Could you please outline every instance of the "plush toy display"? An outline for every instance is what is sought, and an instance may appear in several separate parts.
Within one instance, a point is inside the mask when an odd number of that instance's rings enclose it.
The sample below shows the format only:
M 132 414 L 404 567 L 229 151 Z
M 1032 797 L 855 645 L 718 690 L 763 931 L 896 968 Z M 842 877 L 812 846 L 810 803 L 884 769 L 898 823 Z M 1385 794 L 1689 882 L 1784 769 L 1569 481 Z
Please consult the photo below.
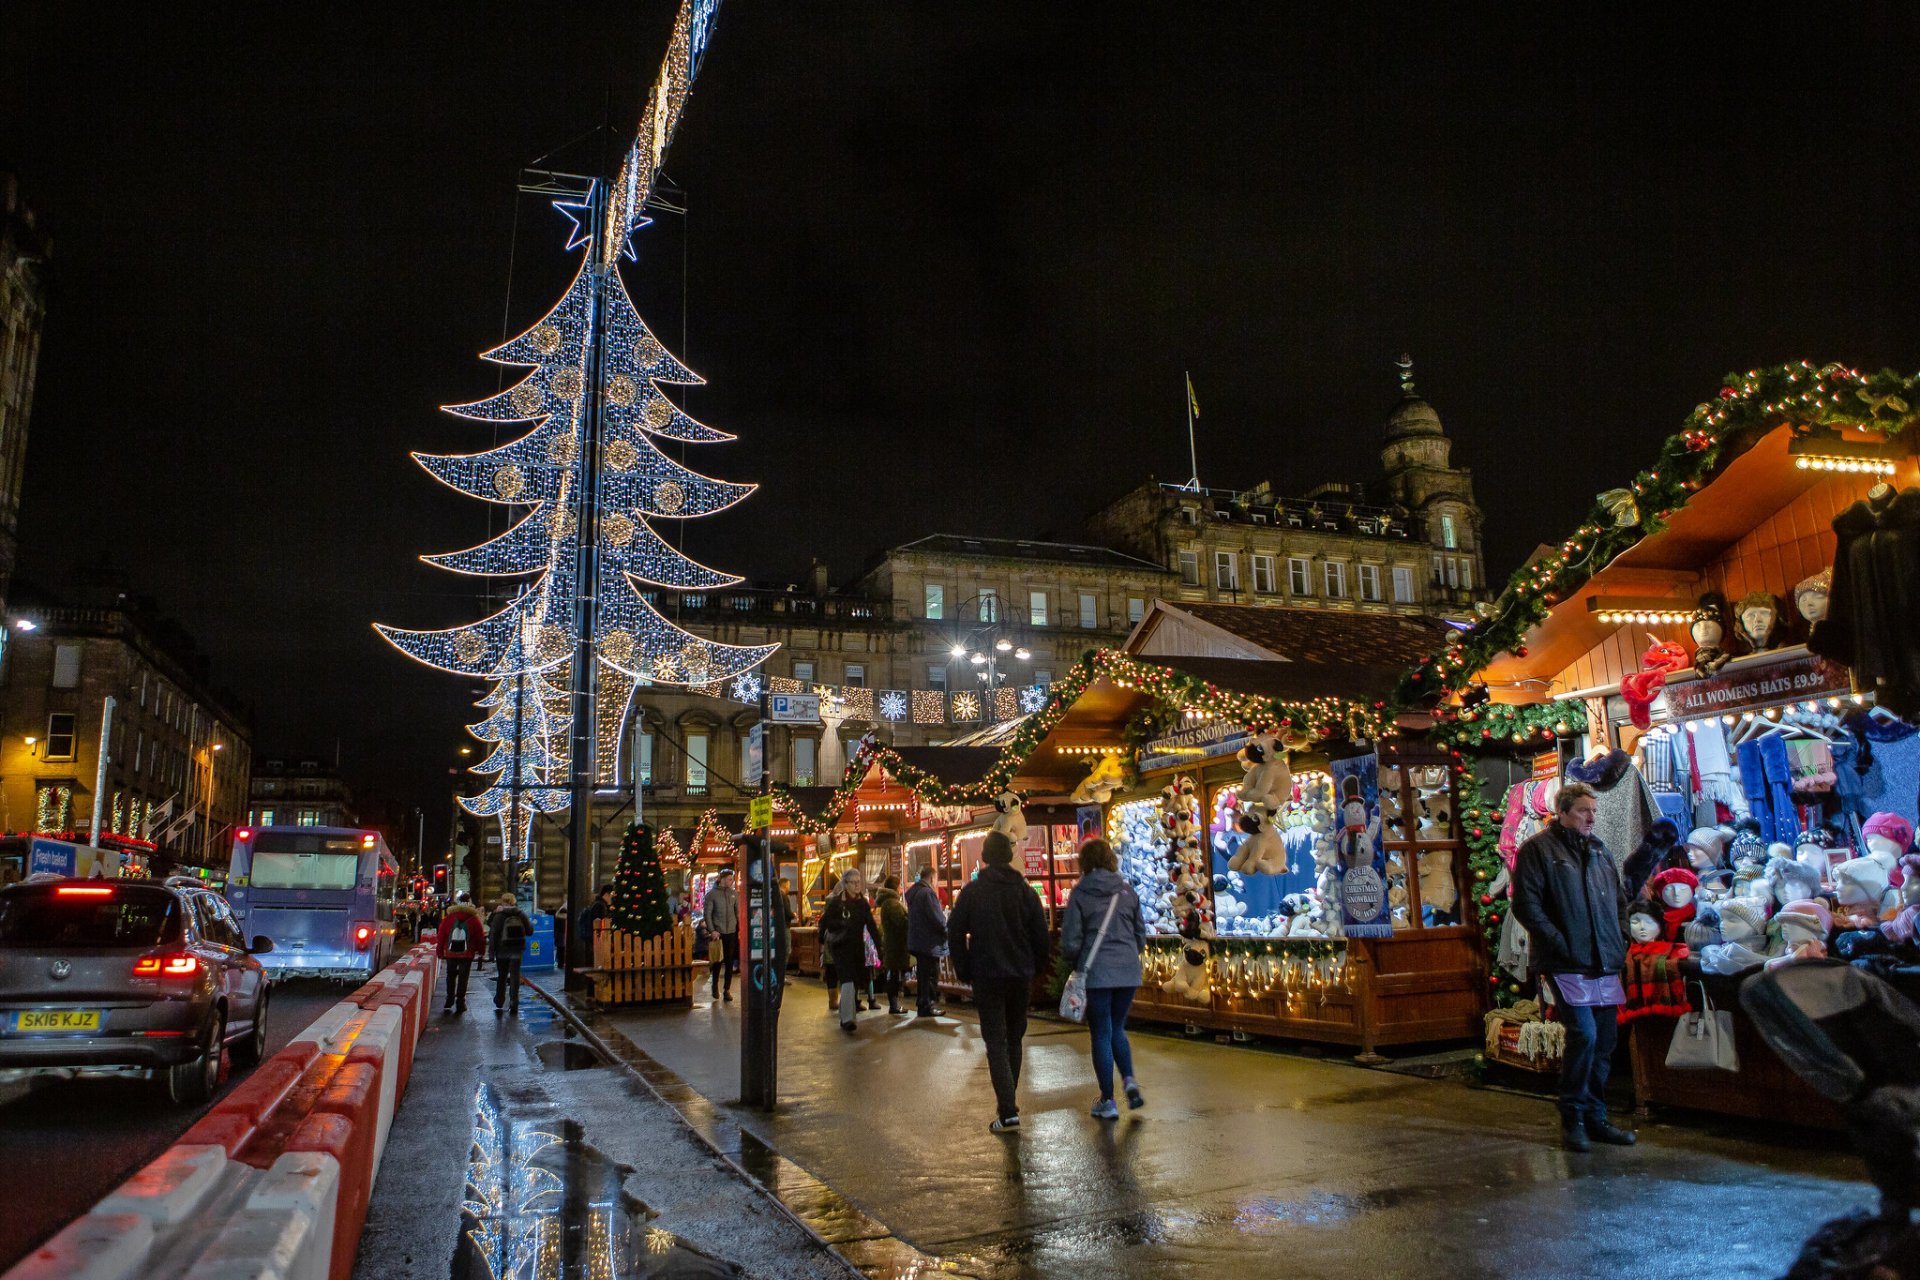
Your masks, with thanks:
M 1704 972 L 1725 975 L 1741 973 L 1764 964 L 1771 954 L 1767 949 L 1766 918 L 1758 904 L 1751 899 L 1729 898 L 1717 904 L 1720 941 L 1703 947 L 1699 954 L 1700 967 Z
M 1275 736 L 1255 736 L 1237 754 L 1245 773 L 1240 792 L 1241 802 L 1261 805 L 1270 813 L 1279 813 L 1293 797 L 1293 781 L 1285 750 Z
M 1649 882 L 1649 891 L 1653 901 L 1659 906 L 1664 920 L 1663 938 L 1669 942 L 1682 941 L 1682 928 L 1697 915 L 1696 898 L 1699 881 L 1693 872 L 1679 868 L 1670 868 L 1657 873 Z
M 1206 867 L 1207 854 L 1200 837 L 1197 820 L 1197 790 L 1191 777 L 1179 774 L 1162 792 L 1160 806 L 1161 837 L 1164 841 L 1168 886 L 1165 898 L 1169 920 L 1181 935 L 1198 939 L 1213 936 L 1213 919 L 1207 896 L 1211 876 Z
M 1646 1016 L 1679 1017 L 1691 1011 L 1679 965 L 1691 954 L 1686 944 L 1665 939 L 1665 923 L 1659 908 L 1644 899 L 1630 906 L 1628 916 L 1629 945 L 1624 976 L 1627 1001 L 1617 1017 L 1623 1022 Z
M 1248 835 L 1229 861 L 1229 869 L 1244 874 L 1280 875 L 1288 872 L 1286 845 L 1272 816 L 1263 804 L 1246 801 L 1244 794 L 1240 798 L 1236 826 Z
M 1011 791 L 1004 791 L 994 797 L 993 804 L 998 816 L 994 820 L 991 829 L 1006 835 L 1017 849 L 1025 842 L 1029 827 L 1024 816 L 1022 797 Z
M 1833 919 L 1827 907 L 1813 898 L 1789 902 L 1775 916 L 1770 926 L 1772 957 L 1765 963 L 1768 970 L 1799 961 L 1827 958 L 1827 939 L 1832 931 Z
M 1076 788 L 1070 798 L 1075 805 L 1106 804 L 1114 792 L 1125 784 L 1125 774 L 1117 754 L 1109 753 L 1099 759 L 1088 776 Z
M 1161 989 L 1192 1003 L 1205 1005 L 1211 1003 L 1211 990 L 1208 972 L 1209 946 L 1203 938 L 1185 938 L 1183 943 L 1180 963 L 1169 978 L 1161 984 Z

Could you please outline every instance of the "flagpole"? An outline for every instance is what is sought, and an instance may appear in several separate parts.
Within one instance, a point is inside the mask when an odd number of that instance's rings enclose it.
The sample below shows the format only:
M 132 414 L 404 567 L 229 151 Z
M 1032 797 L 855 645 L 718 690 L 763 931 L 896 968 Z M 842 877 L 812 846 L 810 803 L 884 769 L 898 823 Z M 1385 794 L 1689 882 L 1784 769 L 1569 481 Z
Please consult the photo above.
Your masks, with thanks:
M 1197 463 L 1197 449 L 1195 433 L 1195 398 L 1189 370 L 1185 375 L 1187 398 L 1187 412 L 1189 432 L 1191 475 L 1188 487 L 1197 492 L 1201 489 Z

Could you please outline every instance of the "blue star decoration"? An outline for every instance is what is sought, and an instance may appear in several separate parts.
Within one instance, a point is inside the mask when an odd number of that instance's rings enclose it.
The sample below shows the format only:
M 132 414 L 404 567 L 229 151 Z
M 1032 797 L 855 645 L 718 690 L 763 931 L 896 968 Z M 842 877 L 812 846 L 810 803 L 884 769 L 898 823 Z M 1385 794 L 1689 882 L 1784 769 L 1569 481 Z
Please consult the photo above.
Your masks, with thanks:
M 564 252 L 589 242 L 593 233 L 592 228 L 595 215 L 590 203 L 554 201 L 551 206 L 561 213 L 570 222 L 570 230 Z M 621 256 L 630 261 L 637 260 L 632 244 L 632 233 L 650 224 L 650 219 L 640 216 L 622 239 Z

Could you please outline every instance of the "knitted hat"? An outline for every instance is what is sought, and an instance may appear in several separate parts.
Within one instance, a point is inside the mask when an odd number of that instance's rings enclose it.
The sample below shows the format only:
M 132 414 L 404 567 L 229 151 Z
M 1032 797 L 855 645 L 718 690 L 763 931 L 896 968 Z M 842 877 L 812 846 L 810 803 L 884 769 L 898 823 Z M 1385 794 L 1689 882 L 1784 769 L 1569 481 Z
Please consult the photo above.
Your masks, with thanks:
M 1703 852 L 1714 865 L 1720 864 L 1728 836 L 1722 829 L 1714 827 L 1699 827 L 1690 832 L 1686 841 L 1686 847 Z
M 1824 939 L 1832 932 L 1832 912 L 1822 903 L 1813 899 L 1800 899 L 1788 903 L 1774 918 L 1776 926 L 1787 924 L 1797 924 L 1815 931 Z
M 981 853 L 982 860 L 988 865 L 1002 867 L 1011 865 L 1014 857 L 1014 848 L 1010 839 L 1004 832 L 990 831 L 983 842 Z
M 1790 858 L 1774 857 L 1768 861 L 1765 873 L 1766 878 L 1774 887 L 1774 896 L 1783 901 L 1813 898 L 1819 893 L 1820 877 L 1815 868 Z
M 1795 840 L 1796 848 L 1814 847 L 1830 850 L 1836 847 L 1837 843 L 1833 831 L 1823 826 L 1808 829 L 1799 833 Z
M 1883 811 L 1873 814 L 1862 826 L 1863 838 L 1878 835 L 1895 843 L 1903 853 L 1911 847 L 1913 839 L 1913 827 L 1905 818 L 1897 814 Z
M 1856 858 L 1840 864 L 1834 868 L 1832 874 L 1837 887 L 1852 885 L 1861 889 L 1868 904 L 1876 909 L 1888 887 L 1887 873 L 1878 862 L 1871 858 Z
M 1763 934 L 1766 927 L 1766 915 L 1763 906 L 1755 900 L 1748 898 L 1729 898 L 1721 901 L 1718 905 L 1722 938 L 1726 941 L 1738 941 L 1741 931 L 1738 926 L 1744 925 L 1746 934 L 1757 936 Z
M 1657 898 L 1667 885 L 1677 882 L 1682 883 L 1693 889 L 1698 890 L 1699 878 L 1692 870 L 1680 868 L 1667 868 L 1654 875 L 1648 883 L 1649 894 Z

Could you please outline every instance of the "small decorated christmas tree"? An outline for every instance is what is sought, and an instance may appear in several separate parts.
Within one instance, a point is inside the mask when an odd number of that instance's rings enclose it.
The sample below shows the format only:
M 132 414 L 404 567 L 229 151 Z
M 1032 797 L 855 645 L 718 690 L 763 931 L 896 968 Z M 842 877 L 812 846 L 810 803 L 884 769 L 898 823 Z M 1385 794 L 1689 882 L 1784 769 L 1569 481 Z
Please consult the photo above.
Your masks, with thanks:
M 645 939 L 667 932 L 673 927 L 673 917 L 660 861 L 654 846 L 652 829 L 640 823 L 628 828 L 614 874 L 611 919 L 615 927 Z

